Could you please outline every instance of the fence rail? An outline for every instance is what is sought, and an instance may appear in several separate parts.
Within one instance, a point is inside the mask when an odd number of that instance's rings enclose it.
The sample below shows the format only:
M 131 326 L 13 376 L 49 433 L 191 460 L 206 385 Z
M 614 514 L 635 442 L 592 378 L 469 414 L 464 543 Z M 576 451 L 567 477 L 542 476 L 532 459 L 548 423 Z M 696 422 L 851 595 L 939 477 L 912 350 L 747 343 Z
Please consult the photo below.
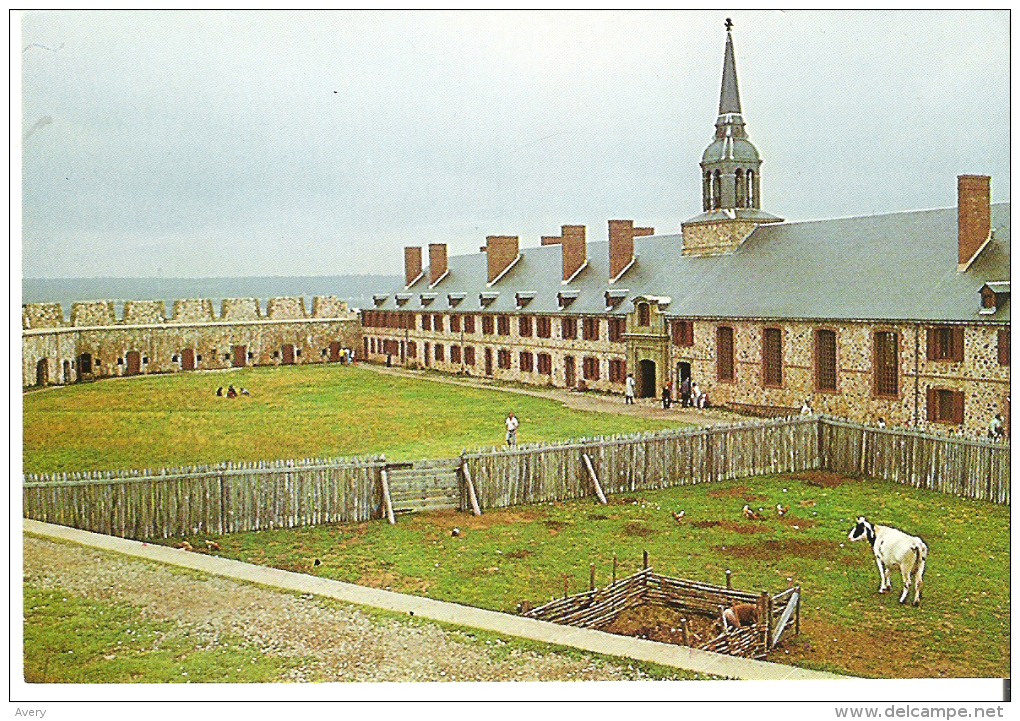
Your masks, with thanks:
M 480 510 L 593 496 L 596 491 L 583 457 L 587 455 L 604 494 L 608 495 L 772 474 L 819 470 L 884 479 L 915 487 L 1006 505 L 1010 503 L 1010 447 L 1004 444 L 935 436 L 913 431 L 874 428 L 827 417 L 796 417 L 705 428 L 679 430 L 466 453 L 460 458 L 423 463 L 430 468 L 460 466 L 460 510 L 472 508 L 466 477 L 473 479 L 473 495 Z M 382 456 L 362 459 L 306 460 L 154 470 L 24 476 L 23 515 L 28 518 L 124 537 L 155 538 L 207 533 L 212 534 L 368 520 L 382 517 L 381 473 L 386 464 Z

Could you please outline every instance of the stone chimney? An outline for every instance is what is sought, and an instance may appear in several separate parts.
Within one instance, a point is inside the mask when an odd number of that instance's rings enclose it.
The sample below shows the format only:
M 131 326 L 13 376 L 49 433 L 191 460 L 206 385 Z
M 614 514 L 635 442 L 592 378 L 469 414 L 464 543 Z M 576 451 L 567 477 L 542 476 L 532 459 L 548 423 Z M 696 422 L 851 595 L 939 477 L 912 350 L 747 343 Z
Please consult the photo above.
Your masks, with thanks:
M 561 227 L 562 237 L 562 281 L 568 281 L 574 277 L 587 261 L 586 240 L 586 227 L 582 225 L 566 225 Z
M 634 241 L 635 231 L 632 220 L 609 220 L 609 241 L 610 281 L 616 280 L 634 259 Z
M 448 272 L 447 248 L 447 244 L 429 244 L 430 285 L 434 285 Z
M 422 251 L 421 247 L 404 247 L 404 254 L 405 278 L 405 287 L 411 285 L 422 273 Z
M 488 266 L 488 283 L 492 283 L 502 275 L 515 262 L 519 255 L 519 236 L 486 236 L 487 243 L 486 250 Z
M 958 177 L 958 270 L 963 271 L 967 269 L 989 240 L 991 235 L 991 209 L 990 176 L 962 175 Z

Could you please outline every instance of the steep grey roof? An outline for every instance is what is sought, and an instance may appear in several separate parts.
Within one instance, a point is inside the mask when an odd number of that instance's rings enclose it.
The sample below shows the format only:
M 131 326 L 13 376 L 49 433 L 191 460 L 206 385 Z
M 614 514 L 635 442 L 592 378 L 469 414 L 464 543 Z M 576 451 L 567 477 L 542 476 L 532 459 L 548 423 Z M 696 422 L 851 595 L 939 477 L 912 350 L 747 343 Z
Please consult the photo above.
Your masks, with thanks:
M 560 246 L 522 248 L 520 261 L 494 287 L 488 288 L 485 253 L 449 258 L 449 275 L 431 292 L 424 278 L 408 291 L 414 294 L 401 310 L 450 311 L 446 294 L 464 292 L 467 298 L 453 309 L 457 312 L 514 313 L 516 292 L 536 292 L 522 313 L 606 314 L 605 292 L 611 288 L 628 289 L 628 296 L 611 314 L 629 313 L 634 298 L 640 295 L 670 296 L 669 316 L 708 317 L 949 321 L 1010 321 L 1008 301 L 992 316 L 981 317 L 979 290 L 986 282 L 1010 279 L 1010 205 L 1006 203 L 992 206 L 994 238 L 965 273 L 958 272 L 957 208 L 759 226 L 738 250 L 726 256 L 684 257 L 679 233 L 635 238 L 636 263 L 614 286 L 608 284 L 608 242 L 588 243 L 588 265 L 569 286 L 561 283 Z M 579 290 L 577 299 L 563 310 L 558 306 L 557 293 L 567 290 Z M 380 309 L 398 309 L 393 298 L 402 288 L 392 288 Z M 497 298 L 485 308 L 480 305 L 479 294 L 499 291 Z M 426 307 L 420 304 L 421 293 L 439 292 L 438 299 Z

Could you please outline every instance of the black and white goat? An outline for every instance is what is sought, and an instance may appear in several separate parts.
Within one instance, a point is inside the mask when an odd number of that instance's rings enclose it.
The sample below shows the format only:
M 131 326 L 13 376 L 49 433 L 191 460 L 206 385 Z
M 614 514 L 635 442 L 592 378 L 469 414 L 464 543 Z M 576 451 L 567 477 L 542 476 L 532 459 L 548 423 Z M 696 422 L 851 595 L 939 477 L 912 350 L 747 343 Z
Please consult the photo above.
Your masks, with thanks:
M 914 588 L 914 606 L 920 605 L 923 582 L 922 578 L 928 553 L 928 546 L 918 537 L 909 535 L 893 527 L 872 524 L 863 516 L 858 518 L 855 526 L 848 535 L 850 541 L 868 540 L 872 547 L 881 578 L 879 593 L 885 593 L 892 590 L 891 572 L 892 566 L 899 566 L 902 574 L 904 586 L 899 603 L 905 603 L 912 584 Z

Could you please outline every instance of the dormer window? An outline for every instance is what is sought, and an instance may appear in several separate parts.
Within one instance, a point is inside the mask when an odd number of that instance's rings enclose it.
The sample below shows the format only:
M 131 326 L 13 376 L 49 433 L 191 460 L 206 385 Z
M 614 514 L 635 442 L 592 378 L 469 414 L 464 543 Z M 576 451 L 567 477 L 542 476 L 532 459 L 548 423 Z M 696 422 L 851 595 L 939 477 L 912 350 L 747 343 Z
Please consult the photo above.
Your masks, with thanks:
M 423 307 L 429 305 L 436 299 L 437 295 L 436 293 L 421 293 L 420 296 L 420 302 Z
M 517 308 L 524 308 L 533 300 L 537 292 L 531 291 L 529 292 L 517 292 L 515 298 Z
M 579 291 L 562 291 L 557 294 L 558 304 L 560 308 L 565 308 L 571 305 L 576 300 L 579 295 Z
M 382 305 L 386 300 L 388 298 L 388 294 L 374 294 L 372 297 L 374 305 L 378 307 Z
M 482 307 L 486 307 L 492 304 L 498 297 L 499 293 L 497 292 L 483 292 L 479 294 L 479 302 Z
M 448 299 L 449 307 L 453 308 L 460 304 L 466 297 L 466 293 L 448 293 Z
M 399 293 L 394 295 L 395 302 L 397 306 L 403 306 L 409 301 L 412 296 L 410 293 Z
M 985 315 L 995 314 L 1005 301 L 1009 300 L 1010 292 L 1010 281 L 999 281 L 997 282 L 988 282 L 980 289 L 981 303 L 980 314 Z
M 620 303 L 624 301 L 626 297 L 629 293 L 629 289 L 610 289 L 605 292 L 605 298 L 607 310 L 615 309 Z

